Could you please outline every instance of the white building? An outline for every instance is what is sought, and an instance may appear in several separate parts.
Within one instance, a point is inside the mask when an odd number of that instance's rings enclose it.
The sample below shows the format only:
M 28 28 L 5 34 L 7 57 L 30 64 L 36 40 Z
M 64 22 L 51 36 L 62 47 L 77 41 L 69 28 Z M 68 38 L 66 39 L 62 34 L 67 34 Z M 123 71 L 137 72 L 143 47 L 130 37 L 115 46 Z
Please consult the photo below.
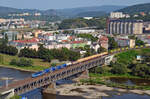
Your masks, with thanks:
M 44 37 L 47 41 L 51 41 L 56 40 L 56 36 L 51 34 L 46 34 L 48 35 L 44 35 Z
M 86 33 L 84 34 L 92 33 L 96 32 L 95 29 L 76 29 L 75 28 L 74 33 L 79 34 L 83 34 Z
M 125 18 L 123 17 L 128 18 L 131 16 L 128 14 L 123 14 L 123 12 L 111 12 L 110 14 L 110 18 Z
M 71 44 L 67 43 L 69 44 L 61 44 L 55 43 L 57 44 L 51 44 L 43 46 L 48 49 L 55 49 L 66 48 L 70 49 L 71 48 Z
M 93 19 L 93 17 L 83 17 L 83 18 L 88 20 Z

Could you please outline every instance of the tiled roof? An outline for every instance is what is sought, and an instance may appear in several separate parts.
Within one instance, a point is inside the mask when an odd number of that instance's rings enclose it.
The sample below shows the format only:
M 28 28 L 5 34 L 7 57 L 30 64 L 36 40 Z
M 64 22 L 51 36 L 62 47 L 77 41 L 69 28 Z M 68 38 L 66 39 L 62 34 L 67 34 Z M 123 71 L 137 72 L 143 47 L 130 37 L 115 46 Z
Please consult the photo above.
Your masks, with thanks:
M 28 40 L 16 40 L 13 42 L 24 43 L 37 43 L 39 41 L 35 38 Z
M 83 41 L 72 41 L 71 44 L 74 44 L 83 43 Z

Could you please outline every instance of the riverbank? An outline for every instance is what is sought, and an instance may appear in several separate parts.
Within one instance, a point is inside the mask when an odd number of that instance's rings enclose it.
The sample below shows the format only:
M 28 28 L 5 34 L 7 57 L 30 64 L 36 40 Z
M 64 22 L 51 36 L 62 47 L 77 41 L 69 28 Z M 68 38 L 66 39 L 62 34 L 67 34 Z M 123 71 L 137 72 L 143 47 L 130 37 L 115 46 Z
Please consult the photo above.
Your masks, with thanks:
M 81 96 L 87 99 L 101 99 L 101 97 L 109 97 L 109 94 L 108 93 L 113 91 L 114 92 L 118 92 L 115 94 L 120 95 L 123 93 L 131 93 L 143 95 L 142 94 L 150 95 L 150 90 L 132 90 L 117 88 L 112 87 L 108 87 L 105 85 L 88 85 L 84 84 L 86 85 L 74 84 L 68 84 L 66 85 L 61 85 L 57 87 L 57 91 L 59 92 L 59 95 L 70 96 Z
M 10 66 L 6 65 L 8 66 L 4 65 L 0 65 L 0 67 L 12 69 L 21 71 L 28 72 L 38 72 L 35 70 L 30 70 L 24 69 L 17 67 L 13 66 Z
M 147 83 L 143 83 L 143 85 L 135 85 L 137 84 L 133 85 L 130 85 L 122 83 L 108 82 L 107 80 L 110 78 L 114 77 L 115 78 L 119 78 L 117 79 L 122 78 L 131 79 L 135 79 L 140 80 L 138 79 L 145 80 L 150 80 L 148 79 L 144 79 L 140 77 L 136 76 L 133 76 L 128 74 L 122 75 L 108 74 L 95 74 L 91 73 L 90 76 L 90 78 L 88 79 L 81 79 L 80 82 L 82 84 L 94 85 L 99 84 L 105 85 L 109 87 L 114 87 L 118 88 L 127 89 L 134 90 L 132 89 L 137 90 L 135 89 L 142 90 L 150 90 L 150 86 L 148 85 L 145 84 Z
M 34 72 L 42 70 L 47 68 L 50 67 L 51 64 L 48 62 L 44 62 L 44 61 L 40 59 L 26 58 L 24 59 L 28 59 L 29 61 L 29 59 L 33 62 L 33 66 L 22 66 L 10 65 L 11 60 L 15 59 L 18 60 L 21 58 L 17 56 L 13 56 L 4 54 L 0 54 L 1 58 L 0 63 L 0 67 L 3 67 L 15 69 L 19 70 L 24 71 Z

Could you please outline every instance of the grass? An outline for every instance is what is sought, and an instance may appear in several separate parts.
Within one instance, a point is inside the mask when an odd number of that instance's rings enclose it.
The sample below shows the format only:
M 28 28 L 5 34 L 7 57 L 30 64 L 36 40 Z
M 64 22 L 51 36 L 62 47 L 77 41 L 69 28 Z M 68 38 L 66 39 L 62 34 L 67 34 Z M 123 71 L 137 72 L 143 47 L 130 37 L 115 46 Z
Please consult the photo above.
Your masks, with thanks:
M 43 60 L 42 59 L 38 59 L 26 58 L 27 59 L 31 59 L 33 62 L 33 66 L 24 67 L 12 65 L 9 64 L 13 58 L 14 59 L 18 60 L 21 58 L 17 56 L 12 56 L 4 54 L 0 54 L 0 56 L 4 57 L 3 58 L 3 62 L 0 62 L 0 65 L 3 67 L 13 68 L 22 70 L 31 71 L 39 71 L 50 67 L 52 65 L 48 62 L 43 62 Z
M 142 55 L 142 53 L 146 53 L 145 54 L 150 52 L 150 48 L 143 48 L 141 49 L 131 50 L 117 54 L 114 56 L 116 57 L 118 62 L 126 64 L 130 63 L 134 60 L 135 60 L 137 55 Z
M 104 78 L 114 77 L 118 77 L 131 78 L 142 78 L 138 76 L 134 76 L 129 74 L 124 74 L 122 75 L 109 73 L 102 74 L 98 74 L 90 73 L 90 77 L 95 77 L 96 78 L 103 77 L 101 78 L 105 77 Z

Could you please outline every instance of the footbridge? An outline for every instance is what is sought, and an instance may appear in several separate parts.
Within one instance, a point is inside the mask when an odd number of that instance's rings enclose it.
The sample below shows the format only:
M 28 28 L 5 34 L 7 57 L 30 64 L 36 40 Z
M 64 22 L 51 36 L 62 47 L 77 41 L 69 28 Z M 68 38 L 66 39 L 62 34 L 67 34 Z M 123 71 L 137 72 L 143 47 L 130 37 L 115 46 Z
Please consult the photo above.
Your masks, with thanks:
M 54 71 L 35 78 L 30 77 L 23 80 L 17 81 L 7 85 L 8 86 L 4 86 L 0 87 L 0 94 L 2 99 L 9 99 L 10 96 L 16 95 L 20 95 L 22 94 L 38 88 L 45 88 L 49 86 L 53 89 L 56 82 L 56 81 L 67 78 L 68 77 L 72 76 L 79 73 L 84 74 L 88 74 L 88 69 L 90 69 L 94 67 L 104 65 L 102 64 L 107 64 L 109 60 L 110 56 L 112 56 L 118 53 L 125 51 L 136 49 L 145 48 L 149 48 L 146 46 L 136 46 L 138 47 L 131 48 L 125 47 L 127 48 L 120 48 L 109 51 L 108 54 L 102 56 L 91 58 L 85 61 L 79 62 L 66 67 L 59 70 Z

